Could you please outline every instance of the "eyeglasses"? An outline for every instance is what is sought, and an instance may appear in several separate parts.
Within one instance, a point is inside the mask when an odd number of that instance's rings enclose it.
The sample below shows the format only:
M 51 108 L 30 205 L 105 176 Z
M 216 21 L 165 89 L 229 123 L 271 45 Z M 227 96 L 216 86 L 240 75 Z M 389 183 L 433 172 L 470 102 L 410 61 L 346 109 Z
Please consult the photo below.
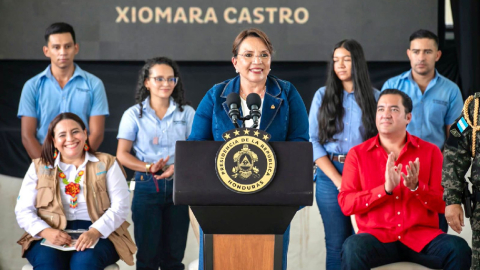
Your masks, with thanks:
M 179 77 L 172 77 L 168 78 L 160 77 L 149 77 L 149 79 L 154 79 L 154 81 L 161 83 L 165 82 L 165 80 L 168 84 L 172 84 L 176 85 L 178 83 L 179 79 Z
M 258 58 L 262 61 L 267 60 L 269 60 L 271 56 L 267 53 L 262 53 L 259 55 L 255 55 L 251 53 L 247 53 L 243 54 L 237 54 L 238 56 L 242 56 L 245 60 L 249 61 L 253 61 L 254 58 Z

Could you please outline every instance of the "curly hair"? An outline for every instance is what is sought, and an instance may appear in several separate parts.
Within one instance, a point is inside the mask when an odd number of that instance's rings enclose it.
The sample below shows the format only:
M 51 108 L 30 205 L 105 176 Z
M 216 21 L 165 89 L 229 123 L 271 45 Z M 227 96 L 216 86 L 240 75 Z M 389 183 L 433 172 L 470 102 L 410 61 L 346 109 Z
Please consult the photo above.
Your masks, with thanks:
M 150 91 L 148 91 L 144 84 L 145 80 L 150 76 L 150 72 L 151 68 L 157 65 L 165 64 L 171 67 L 174 72 L 174 76 L 179 78 L 178 82 L 175 87 L 171 95 L 174 100 L 179 106 L 179 110 L 183 112 L 183 106 L 190 104 L 185 99 L 185 92 L 182 81 L 178 66 L 176 62 L 166 57 L 155 57 L 157 58 L 148 59 L 145 64 L 139 72 L 139 75 L 136 90 L 135 98 L 136 102 L 140 107 L 140 113 L 139 118 L 141 118 L 143 113 L 143 107 L 142 103 L 146 98 L 150 96 Z

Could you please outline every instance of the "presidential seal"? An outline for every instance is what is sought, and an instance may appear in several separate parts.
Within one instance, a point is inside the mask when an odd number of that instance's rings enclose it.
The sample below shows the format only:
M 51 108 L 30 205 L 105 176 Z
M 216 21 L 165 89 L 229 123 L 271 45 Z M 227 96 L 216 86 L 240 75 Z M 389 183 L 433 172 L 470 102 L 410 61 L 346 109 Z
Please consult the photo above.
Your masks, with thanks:
M 225 141 L 217 153 L 216 160 L 216 172 L 221 182 L 229 189 L 235 192 L 243 194 L 248 194 L 258 192 L 267 186 L 272 180 L 275 174 L 276 168 L 276 159 L 274 151 L 268 143 L 271 136 L 264 131 L 250 128 L 239 128 L 228 131 L 223 134 Z

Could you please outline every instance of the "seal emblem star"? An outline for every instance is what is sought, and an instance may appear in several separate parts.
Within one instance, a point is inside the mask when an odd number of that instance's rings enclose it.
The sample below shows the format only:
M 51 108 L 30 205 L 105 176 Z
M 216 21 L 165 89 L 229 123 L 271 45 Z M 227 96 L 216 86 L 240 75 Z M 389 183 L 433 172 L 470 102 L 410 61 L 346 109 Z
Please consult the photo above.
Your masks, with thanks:
M 226 139 L 230 139 L 230 133 L 229 135 L 228 133 L 224 135 L 225 140 Z
M 245 128 L 244 133 L 245 135 L 249 135 L 250 130 L 246 129 Z
M 241 133 L 237 130 L 236 130 L 233 132 L 235 136 L 239 136 L 240 134 Z
M 254 130 L 254 135 L 258 137 L 258 136 L 260 133 L 256 130 L 255 132 Z

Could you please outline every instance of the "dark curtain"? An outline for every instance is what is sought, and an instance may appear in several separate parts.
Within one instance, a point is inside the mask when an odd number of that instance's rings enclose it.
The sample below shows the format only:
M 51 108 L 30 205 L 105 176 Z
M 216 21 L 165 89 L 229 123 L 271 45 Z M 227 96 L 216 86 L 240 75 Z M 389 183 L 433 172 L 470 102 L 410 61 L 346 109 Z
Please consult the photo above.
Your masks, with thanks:
M 456 50 L 458 57 L 460 80 L 460 85 L 464 99 L 476 92 L 480 92 L 480 20 L 479 16 L 480 12 L 480 1 L 474 0 L 451 0 L 451 6 L 454 24 L 454 30 Z

